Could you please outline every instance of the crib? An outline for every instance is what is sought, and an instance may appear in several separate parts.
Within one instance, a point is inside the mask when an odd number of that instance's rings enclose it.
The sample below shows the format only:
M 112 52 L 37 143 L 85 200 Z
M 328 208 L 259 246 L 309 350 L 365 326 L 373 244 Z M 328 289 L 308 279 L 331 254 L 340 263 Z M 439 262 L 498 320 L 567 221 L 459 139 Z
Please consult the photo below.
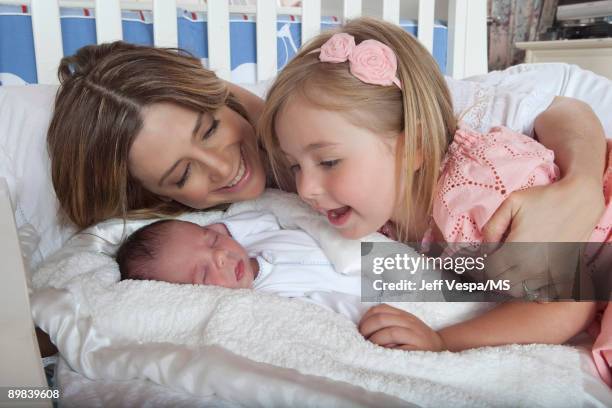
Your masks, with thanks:
M 455 79 L 487 72 L 486 6 L 485 0 L 404 1 L 396 0 L 382 0 L 363 2 L 359 0 L 306 0 L 298 7 L 277 7 L 277 0 L 242 1 L 196 0 L 75 1 L 15 0 L 2 0 L 0 5 L 5 7 L 0 14 L 17 18 L 18 13 L 30 19 L 22 24 L 31 25 L 32 46 L 17 39 L 5 43 L 5 47 L 20 48 L 21 59 L 28 53 L 24 48 L 32 47 L 32 78 L 24 81 L 30 83 L 53 84 L 57 82 L 55 67 L 63 56 L 71 54 L 76 48 L 66 36 L 71 24 L 84 24 L 83 19 L 90 20 L 91 37 L 77 44 L 100 43 L 123 39 L 130 41 L 130 28 L 125 21 L 141 18 L 151 32 L 149 44 L 164 47 L 180 46 L 199 55 L 207 66 L 225 79 L 243 83 L 264 81 L 272 77 L 303 43 L 323 29 L 337 25 L 343 20 L 361 15 L 371 15 L 399 24 L 408 31 L 416 35 L 429 51 L 434 53 L 445 73 Z M 186 20 L 198 24 L 190 43 L 203 42 L 201 51 L 191 49 L 179 35 Z M 236 60 L 241 58 L 252 63 L 254 73 L 246 78 L 231 74 Z M 0 72 L 11 73 L 11 59 L 17 59 L 11 51 L 3 58 L 0 45 Z M 235 55 L 238 49 L 251 42 L 253 48 L 243 52 L 253 55 L 248 57 Z M 28 36 L 30 29 L 17 26 L 16 35 Z M 236 30 L 249 31 L 249 37 L 239 37 Z M 132 9 L 135 18 L 125 14 Z M 237 23 L 250 23 L 249 29 Z M 280 47 L 268 46 L 278 42 Z
M 391 0 L 370 1 L 354 0 L 303 0 L 300 7 L 279 7 L 276 0 L 259 0 L 240 5 L 221 0 L 133 0 L 129 1 L 111 0 L 0 0 L 0 5 L 17 6 L 30 15 L 35 55 L 36 82 L 40 84 L 57 84 L 56 68 L 64 54 L 60 16 L 60 8 L 75 8 L 94 9 L 96 42 L 100 43 L 123 39 L 122 10 L 138 10 L 152 12 L 153 45 L 164 47 L 176 47 L 179 43 L 177 23 L 177 7 L 196 13 L 205 13 L 208 23 L 206 29 L 208 49 L 207 58 L 208 67 L 225 79 L 232 79 L 230 39 L 230 27 L 232 15 L 256 16 L 256 81 L 266 81 L 273 77 L 279 69 L 277 47 L 268 45 L 278 43 L 278 16 L 295 16 L 301 21 L 300 32 L 302 44 L 321 30 L 323 16 L 337 16 L 339 20 L 365 15 L 373 15 L 398 24 L 402 18 L 411 17 L 418 21 L 417 37 L 429 51 L 433 51 L 436 18 L 447 20 L 448 41 L 446 51 L 447 60 L 446 73 L 452 77 L 459 78 L 487 72 L 486 0 L 450 0 L 446 1 L 422 0 L 409 1 Z M 3 333 L 0 337 L 0 387 L 46 387 L 38 346 L 34 334 L 28 299 L 27 276 L 16 230 L 15 211 L 5 180 L 0 173 L 0 258 L 2 262 L 3 283 L 0 287 L 0 323 Z M 0 405 L 7 401 L 0 396 Z

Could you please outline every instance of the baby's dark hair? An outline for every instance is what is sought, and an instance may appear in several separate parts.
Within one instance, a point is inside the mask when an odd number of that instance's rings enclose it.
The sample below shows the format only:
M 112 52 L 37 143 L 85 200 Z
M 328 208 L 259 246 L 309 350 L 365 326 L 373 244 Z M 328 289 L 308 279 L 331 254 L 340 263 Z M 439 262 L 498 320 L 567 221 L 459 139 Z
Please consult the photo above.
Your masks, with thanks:
M 127 238 L 120 246 L 116 253 L 115 258 L 119 266 L 121 276 L 121 280 L 131 279 L 134 280 L 149 280 L 155 267 L 155 261 L 163 244 L 163 239 L 168 230 L 168 228 L 175 220 L 169 219 L 158 221 L 140 228 L 130 235 Z

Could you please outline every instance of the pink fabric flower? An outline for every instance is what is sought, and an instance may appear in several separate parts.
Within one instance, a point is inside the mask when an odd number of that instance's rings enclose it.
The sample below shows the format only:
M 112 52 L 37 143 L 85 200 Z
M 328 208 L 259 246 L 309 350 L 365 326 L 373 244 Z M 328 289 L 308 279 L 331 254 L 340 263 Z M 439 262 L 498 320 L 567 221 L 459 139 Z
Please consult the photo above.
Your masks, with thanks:
M 338 63 L 349 61 L 349 67 L 351 74 L 366 83 L 386 86 L 394 84 L 401 88 L 401 83 L 396 75 L 397 65 L 397 60 L 395 55 L 391 49 L 386 45 L 376 40 L 365 40 L 356 46 L 354 37 L 346 33 L 336 33 L 320 49 L 319 59 L 323 62 Z
M 338 63 L 347 61 L 347 60 L 355 48 L 355 41 L 353 36 L 345 33 L 336 33 L 321 47 L 319 58 L 321 62 L 326 62 Z
M 397 63 L 396 56 L 390 48 L 381 42 L 374 40 L 365 40 L 358 45 L 349 56 L 350 66 L 350 71 L 354 76 L 367 83 L 387 86 L 399 82 L 396 78 Z

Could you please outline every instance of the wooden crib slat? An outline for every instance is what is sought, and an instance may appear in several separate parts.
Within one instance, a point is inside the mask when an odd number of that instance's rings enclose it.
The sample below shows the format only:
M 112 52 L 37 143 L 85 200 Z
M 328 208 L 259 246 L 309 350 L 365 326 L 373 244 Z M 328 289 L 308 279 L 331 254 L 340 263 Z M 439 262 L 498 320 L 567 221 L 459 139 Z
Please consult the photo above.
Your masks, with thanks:
M 434 15 L 435 7 L 435 0 L 419 0 L 418 17 L 418 39 L 426 48 L 431 54 L 433 51 L 433 39 L 435 19 Z
M 214 71 L 221 79 L 230 80 L 231 76 L 230 34 L 229 33 L 229 5 L 227 1 L 209 1 L 207 5 L 208 49 L 209 59 L 208 64 L 210 69 Z
M 449 0 L 449 8 L 448 13 L 449 19 L 448 24 L 447 75 L 460 79 L 469 76 L 488 73 L 486 21 L 486 0 Z
M 100 44 L 107 42 L 111 42 L 123 39 L 123 35 L 121 17 L 121 11 L 120 0 L 96 0 L 95 3 L 96 31 L 97 39 L 97 43 Z
M 465 69 L 465 56 L 463 52 L 466 46 L 466 38 L 467 30 L 466 26 L 468 7 L 468 0 L 449 0 L 448 21 L 448 37 L 447 60 L 447 73 L 454 78 L 463 78 Z
M 158 47 L 178 47 L 178 32 L 177 21 L 176 0 L 153 0 L 153 19 L 154 41 L 154 45 Z
M 321 0 L 308 0 L 302 2 L 302 44 L 305 44 L 309 40 L 320 33 L 321 15 Z
M 257 66 L 257 81 L 263 81 L 269 79 L 275 76 L 277 71 L 277 23 L 276 0 L 257 0 L 256 14 Z
M 361 16 L 362 12 L 362 0 L 343 0 L 343 15 L 344 21 Z
M 31 14 L 37 74 L 39 84 L 58 84 L 57 69 L 63 54 L 59 8 L 57 0 L 31 0 Z
M 400 13 L 400 0 L 383 0 L 383 7 L 382 18 L 387 21 L 395 24 L 399 24 L 400 18 L 399 19 Z M 423 3 L 423 0 L 420 0 L 419 3 Z
M 465 60 L 464 77 L 484 74 L 488 72 L 488 51 L 487 28 L 487 0 L 469 0 L 468 5 L 467 20 L 462 23 L 466 25 L 466 41 L 463 51 L 465 55 Z

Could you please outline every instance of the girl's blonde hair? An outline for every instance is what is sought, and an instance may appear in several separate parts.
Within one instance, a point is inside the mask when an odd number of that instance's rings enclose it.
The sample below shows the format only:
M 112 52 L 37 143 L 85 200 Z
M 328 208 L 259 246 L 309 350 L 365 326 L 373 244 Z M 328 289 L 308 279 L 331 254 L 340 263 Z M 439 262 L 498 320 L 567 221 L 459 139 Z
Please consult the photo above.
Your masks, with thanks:
M 320 34 L 303 47 L 281 72 L 269 91 L 264 111 L 260 119 L 258 133 L 268 154 L 273 173 L 280 187 L 295 192 L 295 182 L 280 148 L 276 127 L 277 116 L 292 99 L 299 97 L 316 107 L 336 111 L 358 126 L 363 126 L 376 133 L 399 135 L 397 142 L 396 170 L 398 183 L 396 202 L 397 229 L 400 241 L 418 240 L 423 232 L 424 222 L 418 218 L 419 214 L 430 213 L 434 191 L 442 158 L 456 128 L 456 121 L 448 88 L 436 62 L 428 51 L 413 37 L 397 26 L 372 18 L 358 18 L 350 21 L 338 29 Z M 371 85 L 360 81 L 349 72 L 348 63 L 320 63 L 318 50 L 334 34 L 339 32 L 350 34 L 355 38 L 356 44 L 368 39 L 374 39 L 389 46 L 397 56 L 397 75 L 402 84 L 401 90 L 394 85 L 388 86 Z M 419 163 L 419 155 L 423 158 L 421 167 L 415 170 L 415 163 Z
M 224 82 L 202 67 L 200 60 L 176 49 L 161 49 L 118 42 L 83 47 L 73 56 L 62 59 L 58 72 L 61 85 L 56 96 L 54 111 L 49 127 L 47 141 L 51 162 L 52 182 L 63 213 L 79 227 L 84 228 L 113 217 L 147 217 L 155 215 L 168 215 L 194 210 L 177 202 L 166 202 L 148 191 L 128 171 L 128 154 L 135 137 L 143 126 L 142 108 L 155 103 L 168 102 L 199 112 L 213 112 L 226 105 L 246 118 L 246 113 L 238 101 L 228 90 Z

